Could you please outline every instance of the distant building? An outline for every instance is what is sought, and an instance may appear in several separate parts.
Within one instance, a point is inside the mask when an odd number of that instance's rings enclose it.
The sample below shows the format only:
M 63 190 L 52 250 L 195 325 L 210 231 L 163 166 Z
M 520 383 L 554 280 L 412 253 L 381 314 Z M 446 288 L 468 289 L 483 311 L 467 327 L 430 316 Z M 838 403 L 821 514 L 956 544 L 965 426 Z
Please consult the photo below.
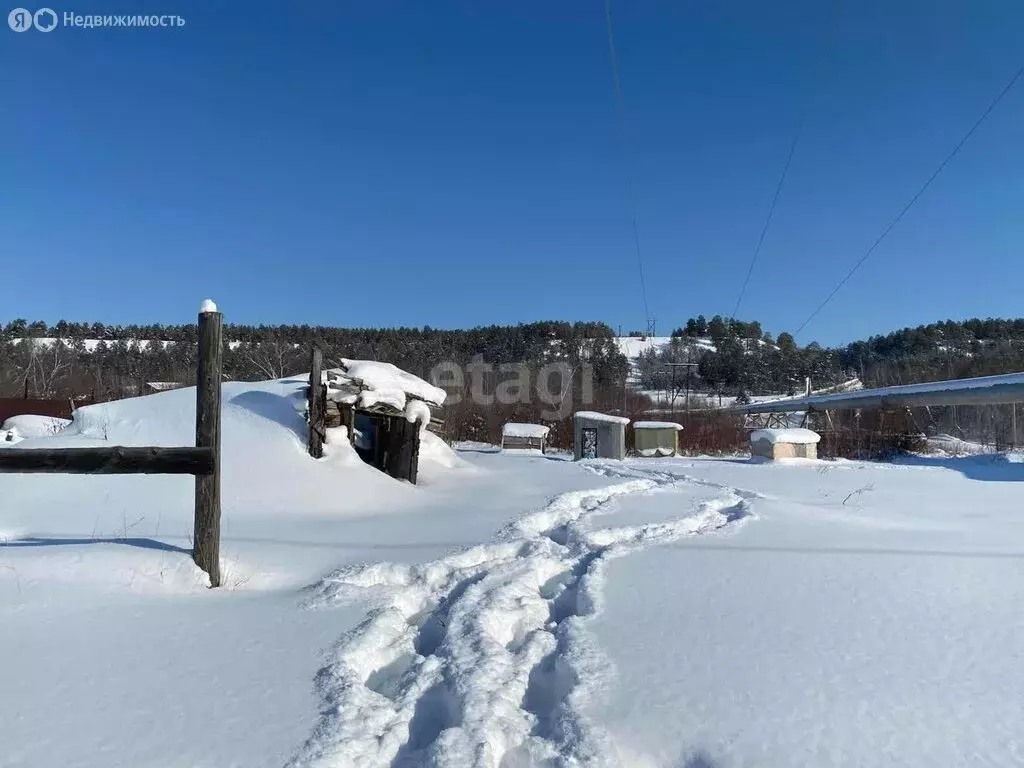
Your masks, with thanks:
M 678 433 L 683 429 L 682 425 L 674 422 L 654 421 L 638 421 L 633 423 L 634 431 L 634 448 L 639 455 L 646 457 L 657 457 L 674 456 L 678 454 L 679 448 Z
M 600 458 L 621 459 L 625 458 L 625 430 L 630 418 L 588 411 L 581 411 L 574 414 L 574 456 L 577 460 L 587 458 Z
M 817 459 L 817 445 L 820 440 L 820 435 L 812 430 L 801 428 L 783 428 L 779 429 L 764 429 L 754 430 L 750 436 L 751 456 L 771 459 L 796 458 Z
M 181 382 L 167 381 L 157 381 L 155 382 L 146 382 L 145 387 L 146 394 L 161 392 L 183 388 L 190 385 Z
M 543 454 L 546 449 L 546 442 L 550 431 L 550 427 L 538 424 L 518 423 L 507 423 L 503 425 L 501 448 L 506 449 L 518 450 L 527 449 L 540 450 Z

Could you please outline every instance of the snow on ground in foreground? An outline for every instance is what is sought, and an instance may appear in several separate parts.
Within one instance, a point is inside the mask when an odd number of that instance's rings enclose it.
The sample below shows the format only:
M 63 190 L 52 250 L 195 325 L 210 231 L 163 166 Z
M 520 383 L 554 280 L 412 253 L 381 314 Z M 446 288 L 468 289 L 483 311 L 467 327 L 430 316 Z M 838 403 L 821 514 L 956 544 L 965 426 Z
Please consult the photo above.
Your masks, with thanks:
M 547 765 L 559 760 L 589 764 L 608 752 L 601 734 L 579 715 L 579 705 L 601 681 L 605 668 L 584 626 L 600 600 L 595 573 L 599 563 L 655 545 L 722 528 L 745 517 L 746 501 L 729 489 L 691 514 L 653 525 L 588 528 L 584 523 L 619 497 L 647 493 L 674 481 L 667 477 L 647 476 L 624 479 L 612 470 L 597 470 L 617 482 L 606 487 L 560 494 L 540 509 L 509 524 L 490 542 L 426 564 L 377 563 L 343 568 L 323 580 L 313 591 L 312 606 L 323 607 L 369 598 L 374 607 L 363 624 L 339 643 L 321 681 L 322 693 L 331 705 L 295 765 L 471 766 Z
M 985 459 L 955 460 L 907 459 L 895 466 L 845 462 L 753 465 L 731 461 L 662 460 L 665 471 L 698 483 L 734 482 L 760 496 L 749 502 L 758 520 L 726 538 L 684 540 L 607 564 L 604 611 L 590 627 L 617 671 L 607 695 L 590 697 L 585 713 L 608 730 L 621 764 L 663 766 L 1019 765 L 1024 758 L 1024 665 L 1020 654 L 1024 643 L 1024 517 L 1020 503 L 1024 489 L 1024 466 Z M 634 499 L 614 518 L 631 519 L 648 500 Z
M 1024 465 L 1000 457 L 908 458 L 896 464 L 664 459 L 572 462 L 560 457 L 505 454 L 492 447 L 466 446 L 456 455 L 430 435 L 421 449 L 421 486 L 395 482 L 359 462 L 343 442 L 319 462 L 307 458 L 297 405 L 301 380 L 224 386 L 224 554 L 227 588 L 210 591 L 188 557 L 193 481 L 189 478 L 0 476 L 0 658 L 6 659 L 0 713 L 1 766 L 332 766 L 627 767 L 1016 764 L 1022 758 L 1024 610 L 1024 527 L 1020 510 Z M 187 444 L 193 434 L 194 390 L 186 389 L 80 410 L 69 432 L 20 445 Z
M 302 381 L 224 385 L 222 566 L 225 588 L 211 591 L 189 557 L 194 482 L 191 477 L 0 475 L 0 656 L 6 660 L 0 710 L 1 766 L 282 766 L 310 739 L 324 706 L 319 687 L 331 647 L 365 618 L 365 604 L 309 611 L 309 587 L 339 567 L 382 560 L 411 564 L 435 561 L 490 539 L 494 532 L 561 493 L 605 485 L 607 480 L 561 461 L 527 457 L 509 463 L 492 454 L 454 454 L 431 434 L 423 436 L 419 486 L 396 482 L 360 462 L 342 443 L 320 462 L 306 456 L 303 423 L 297 411 Z M 72 428 L 58 436 L 21 442 L 20 447 L 129 444 L 187 445 L 194 439 L 195 391 L 185 389 L 80 409 Z

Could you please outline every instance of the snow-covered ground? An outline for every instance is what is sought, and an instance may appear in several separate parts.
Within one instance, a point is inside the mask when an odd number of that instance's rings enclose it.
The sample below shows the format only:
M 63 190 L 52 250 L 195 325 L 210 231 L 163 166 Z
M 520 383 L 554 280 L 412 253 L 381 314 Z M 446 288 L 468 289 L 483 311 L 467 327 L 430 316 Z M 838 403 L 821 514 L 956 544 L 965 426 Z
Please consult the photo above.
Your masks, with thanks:
M 559 457 L 508 454 L 480 445 L 464 445 L 456 454 L 432 439 L 422 447 L 420 486 L 399 483 L 362 464 L 342 442 L 318 462 L 305 456 L 297 380 L 224 386 L 224 589 L 209 590 L 188 556 L 193 480 L 179 477 L 0 476 L 0 658 L 5 659 L 0 715 L 0 766 L 481 766 L 641 766 L 1018 765 L 1024 757 L 1024 525 L 1024 465 L 1002 456 L 906 459 L 899 463 L 678 459 L 572 462 Z M 57 436 L 22 441 L 19 445 L 187 444 L 193 433 L 194 390 L 185 389 L 78 410 L 74 425 Z
M 995 453 L 994 447 L 982 443 L 965 440 L 949 434 L 941 433 L 926 438 L 926 445 L 929 452 L 937 455 L 952 456 L 968 456 Z
M 1018 765 L 1024 757 L 1021 647 L 1024 640 L 1024 532 L 1019 502 L 1024 488 L 1024 465 L 984 457 L 960 460 L 908 459 L 898 465 L 803 462 L 753 465 L 731 461 L 662 461 L 667 471 L 711 486 L 736 483 L 757 496 L 750 503 L 753 520 L 730 536 L 692 538 L 609 562 L 604 570 L 604 609 L 590 627 L 617 672 L 614 695 L 591 698 L 584 711 L 608 730 L 626 764 L 667 766 L 968 765 Z M 630 520 L 651 516 L 653 500 L 634 498 L 623 514 Z

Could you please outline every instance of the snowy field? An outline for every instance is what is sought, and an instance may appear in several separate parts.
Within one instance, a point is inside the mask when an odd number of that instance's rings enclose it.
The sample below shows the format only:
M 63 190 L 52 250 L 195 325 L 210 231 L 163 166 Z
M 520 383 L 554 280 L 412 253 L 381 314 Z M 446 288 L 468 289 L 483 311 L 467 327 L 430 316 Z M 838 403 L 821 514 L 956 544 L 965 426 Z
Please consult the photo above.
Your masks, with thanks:
M 193 480 L 180 477 L 0 476 L 0 653 L 5 662 L 0 714 L 0 766 L 108 767 L 415 766 L 579 766 L 697 768 L 746 766 L 1021 765 L 1024 755 L 1024 466 L 1003 455 L 906 459 L 896 464 L 796 460 L 774 464 L 738 459 L 656 459 L 580 462 L 465 445 L 457 454 L 433 439 L 424 445 L 419 487 L 398 483 L 361 463 L 343 443 L 318 462 L 305 456 L 298 381 L 224 385 L 224 589 L 209 590 L 189 559 Z M 24 439 L 16 445 L 187 444 L 194 434 L 194 390 L 185 389 L 78 410 L 75 422 L 56 435 Z

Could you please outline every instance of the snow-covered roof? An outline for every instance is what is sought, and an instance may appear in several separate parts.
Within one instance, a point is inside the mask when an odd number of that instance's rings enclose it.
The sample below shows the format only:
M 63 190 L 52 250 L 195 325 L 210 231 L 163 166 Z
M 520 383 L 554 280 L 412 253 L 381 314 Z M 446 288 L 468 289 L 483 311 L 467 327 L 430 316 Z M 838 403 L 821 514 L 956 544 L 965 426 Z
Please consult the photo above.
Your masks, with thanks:
M 582 419 L 593 421 L 622 424 L 628 424 L 630 419 L 627 417 L 618 416 L 589 411 L 579 411 L 574 414 L 574 419 Z
M 186 387 L 187 385 L 181 382 L 167 381 L 155 381 L 153 382 L 147 382 L 145 385 L 154 391 L 159 392 Z
M 634 429 L 674 429 L 678 431 L 682 430 L 683 426 L 680 424 L 675 422 L 661 421 L 637 421 L 633 423 Z
M 423 401 L 429 405 L 440 406 L 446 398 L 445 391 L 391 364 L 377 361 L 342 359 L 340 368 L 327 370 L 323 374 L 323 380 L 328 386 L 328 396 L 331 400 L 358 405 L 364 409 L 379 404 L 387 405 L 399 411 L 405 411 L 409 399 Z
M 509 437 L 530 438 L 544 438 L 550 433 L 550 427 L 538 424 L 520 423 L 507 423 L 503 425 L 502 432 L 503 436 Z
M 812 430 L 801 428 L 779 428 L 775 429 L 761 429 L 753 431 L 750 436 L 751 441 L 766 440 L 773 444 L 783 443 L 798 444 L 817 444 L 820 440 L 820 435 Z
M 793 410 L 810 407 L 819 410 L 832 406 L 839 408 L 897 408 L 907 406 L 945 405 L 950 404 L 1007 403 L 1018 401 L 1024 396 L 1024 371 L 1007 374 L 930 382 L 846 391 L 831 394 L 813 395 L 809 398 L 802 396 L 792 399 Z M 790 409 L 790 399 L 775 399 L 748 406 L 736 406 L 734 410 L 745 410 L 752 412 L 786 411 Z

